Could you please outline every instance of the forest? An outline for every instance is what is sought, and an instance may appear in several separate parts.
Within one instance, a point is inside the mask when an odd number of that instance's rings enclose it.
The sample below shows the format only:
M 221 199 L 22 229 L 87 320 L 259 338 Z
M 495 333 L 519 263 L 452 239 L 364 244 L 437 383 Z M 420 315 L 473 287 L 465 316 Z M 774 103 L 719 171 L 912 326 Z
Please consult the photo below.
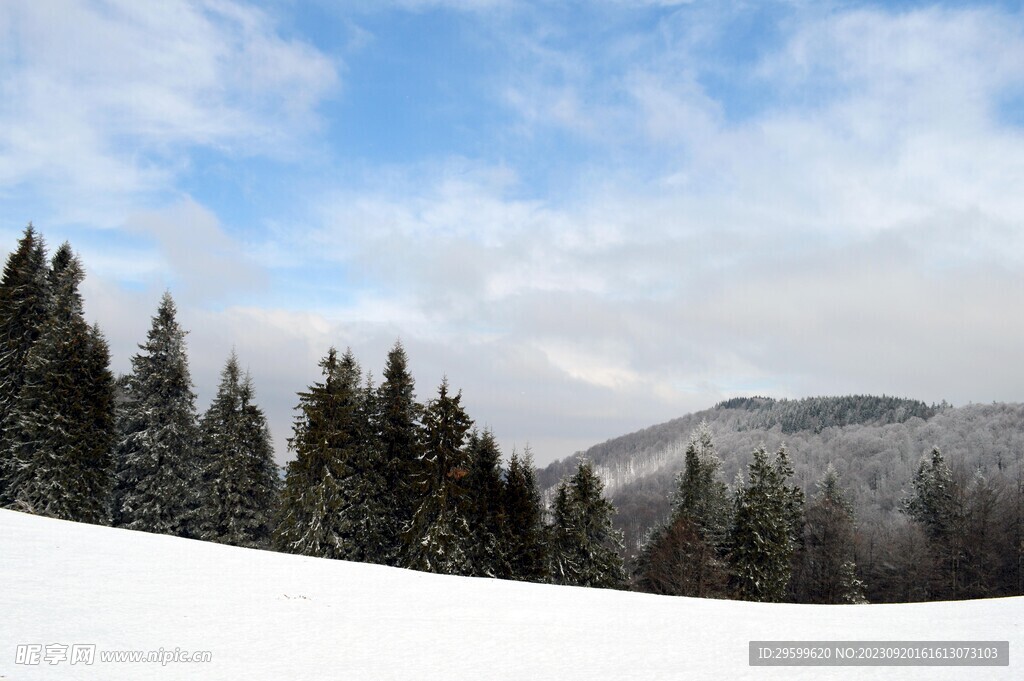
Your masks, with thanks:
M 697 413 L 610 440 L 552 464 L 537 473 L 543 491 L 581 459 L 590 460 L 606 484 L 605 491 L 618 510 L 613 523 L 623 533 L 628 564 L 635 560 L 654 530 L 670 517 L 693 434 L 703 423 L 713 435 L 719 477 L 738 488 L 737 478 L 746 475 L 751 453 L 762 447 L 772 451 L 786 450 L 794 484 L 812 498 L 831 468 L 836 474 L 854 519 L 851 556 L 870 602 L 896 602 L 1021 593 L 1021 454 L 1024 450 L 1024 404 L 926 405 L 922 402 L 882 396 L 847 396 L 793 400 L 738 398 Z M 987 547 L 970 549 L 975 566 L 989 574 L 966 587 L 959 579 L 944 589 L 921 556 L 935 550 L 923 534 L 924 526 L 906 511 L 923 463 L 930 468 L 936 447 L 942 458 L 940 469 L 947 469 L 957 545 L 983 536 Z M 804 429 L 783 430 L 783 422 L 806 424 Z
M 647 591 L 660 594 L 779 602 L 852 603 L 975 598 L 1024 594 L 1024 505 L 1020 455 L 1024 413 L 1008 405 L 965 410 L 889 397 L 856 396 L 793 401 L 740 397 L 698 414 L 617 439 L 537 471 L 528 448 L 504 458 L 491 431 L 477 428 L 446 378 L 424 402 L 418 400 L 408 357 L 398 341 L 389 352 L 379 386 L 350 350 L 324 349 L 320 379 L 298 394 L 288 464 L 279 470 L 253 381 L 234 354 L 226 358 L 217 393 L 204 414 L 197 411 L 185 340 L 171 293 L 163 294 L 128 374 L 115 378 L 102 329 L 85 321 L 80 287 L 85 269 L 68 242 L 49 256 L 43 237 L 30 224 L 7 260 L 0 283 L 0 507 L 64 519 L 318 557 L 375 563 L 439 573 Z

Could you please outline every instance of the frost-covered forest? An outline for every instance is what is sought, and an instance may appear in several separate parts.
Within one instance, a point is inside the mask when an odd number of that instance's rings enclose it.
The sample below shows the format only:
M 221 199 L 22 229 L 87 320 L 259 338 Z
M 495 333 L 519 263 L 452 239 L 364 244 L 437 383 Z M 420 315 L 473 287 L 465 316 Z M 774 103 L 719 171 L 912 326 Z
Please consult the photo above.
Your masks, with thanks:
M 651 533 L 670 516 L 692 433 L 704 421 L 713 438 L 720 479 L 730 484 L 746 473 L 751 453 L 764 446 L 771 453 L 784 448 L 793 471 L 791 481 L 811 498 L 830 469 L 835 472 L 854 521 L 851 554 L 871 601 L 896 601 L 1017 594 L 1024 590 L 1024 553 L 1022 549 L 1022 459 L 1024 455 L 1024 404 L 927 405 L 918 401 L 881 396 L 794 399 L 740 398 L 725 401 L 713 408 L 605 442 L 548 466 L 537 475 L 543 490 L 582 459 L 590 460 L 606 484 L 606 491 L 616 507 L 615 527 L 623 532 L 628 556 L 636 557 Z M 938 449 L 949 472 L 947 512 L 962 544 L 968 535 L 994 542 L 975 551 L 974 561 L 1003 576 L 978 577 L 970 588 L 959 582 L 938 585 L 923 556 L 930 552 L 926 525 L 915 520 L 906 507 L 915 494 L 915 481 L 924 462 L 928 474 L 933 450 Z
M 0 288 L 0 506 L 56 518 L 326 558 L 375 563 L 439 573 L 746 600 L 834 603 L 972 598 L 1024 593 L 1023 406 L 1013 405 L 953 407 L 888 397 L 856 396 L 792 401 L 745 398 L 613 440 L 536 472 L 528 449 L 504 458 L 491 431 L 477 428 L 447 378 L 421 402 L 404 348 L 396 341 L 378 384 L 351 352 L 325 347 L 319 380 L 299 393 L 289 450 L 293 457 L 282 472 L 275 463 L 257 387 L 233 353 L 225 361 L 218 392 L 204 414 L 197 411 L 184 330 L 170 292 L 160 300 L 127 375 L 114 378 L 103 330 L 86 322 L 79 288 L 86 270 L 67 242 L 49 255 L 42 236 L 30 225 L 6 261 Z

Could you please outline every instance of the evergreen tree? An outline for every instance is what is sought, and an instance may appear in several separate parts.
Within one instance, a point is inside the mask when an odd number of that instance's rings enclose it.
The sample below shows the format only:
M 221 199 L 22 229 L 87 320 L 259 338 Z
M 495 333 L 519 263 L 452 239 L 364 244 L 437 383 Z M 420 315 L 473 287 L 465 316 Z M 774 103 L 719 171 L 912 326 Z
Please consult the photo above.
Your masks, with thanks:
M 145 342 L 139 345 L 140 352 L 132 357 L 132 371 L 124 382 L 125 395 L 120 414 L 117 454 L 117 477 L 113 505 L 114 524 L 130 529 L 182 536 L 195 536 L 199 501 L 200 475 L 196 446 L 198 435 L 193 387 L 188 366 L 185 344 L 186 333 L 177 322 L 175 305 L 170 294 L 164 293 Z
M 199 538 L 239 546 L 259 548 L 269 544 L 278 484 L 277 468 L 274 462 L 269 430 L 264 413 L 253 401 L 254 393 L 251 376 L 241 374 L 236 355 L 233 351 L 222 372 L 218 392 L 200 423 L 200 458 L 203 467 L 201 501 L 199 511 Z
M 605 588 L 620 588 L 626 583 L 622 557 L 623 547 L 621 533 L 613 528 L 612 519 L 615 510 L 612 504 L 602 496 L 603 484 L 588 461 L 582 460 L 572 478 L 561 483 L 557 488 L 552 510 L 550 569 L 552 581 L 559 584 Z
M 423 452 L 419 460 L 414 478 L 422 500 L 414 516 L 408 532 L 406 566 L 418 570 L 447 574 L 472 574 L 471 549 L 472 535 L 467 521 L 468 509 L 468 498 L 465 480 L 470 468 L 470 454 L 466 445 L 466 435 L 473 424 L 461 405 L 461 393 L 451 396 L 446 378 L 439 388 L 438 397 L 430 402 L 423 414 Z
M 343 463 L 343 476 L 339 490 L 343 499 L 341 509 L 342 557 L 349 560 L 382 564 L 394 564 L 396 556 L 394 516 L 388 506 L 388 489 L 380 442 L 375 429 L 379 410 L 376 391 L 369 375 L 357 403 L 356 417 L 351 433 L 352 446 L 348 448 Z M 343 364 L 355 362 L 350 353 L 343 360 Z
M 691 435 L 685 456 L 684 470 L 679 478 L 674 508 L 675 515 L 691 518 L 703 540 L 716 550 L 724 546 L 732 519 L 727 487 L 720 477 L 721 460 L 717 456 L 711 432 L 706 421 L 702 421 Z
M 749 481 L 746 486 L 736 489 L 735 516 L 730 539 L 730 559 L 734 582 L 740 596 L 747 600 L 777 602 L 783 600 L 791 575 L 793 557 L 802 528 L 803 493 L 799 488 L 786 484 L 793 473 L 784 447 L 771 461 L 764 447 L 759 447 L 754 453 L 748 469 Z
M 967 515 L 965 507 L 963 485 L 958 484 L 938 447 L 934 447 L 930 455 L 923 457 L 912 482 L 913 492 L 903 500 L 901 510 L 926 530 L 938 580 L 929 587 L 929 596 L 933 598 L 962 598 L 964 549 Z
M 473 537 L 471 559 L 474 575 L 509 579 L 511 572 L 509 561 L 509 533 L 504 502 L 505 493 L 500 464 L 500 451 L 491 429 L 485 429 L 482 434 L 473 430 L 470 436 L 469 447 L 471 458 L 469 472 L 466 479 L 469 490 L 469 523 Z
M 400 342 L 396 342 L 388 355 L 384 371 L 384 380 L 377 391 L 376 432 L 385 477 L 386 489 L 383 499 L 385 508 L 391 517 L 389 524 L 391 535 L 388 540 L 393 564 L 404 563 L 407 549 L 402 534 L 410 531 L 414 514 L 420 503 L 420 491 L 414 483 L 413 478 L 422 450 L 420 439 L 419 422 L 422 408 L 415 400 L 414 381 L 407 367 L 407 356 Z
M 508 534 L 507 554 L 511 579 L 543 583 L 548 578 L 546 532 L 544 524 L 544 510 L 537 484 L 531 450 L 527 447 L 521 457 L 513 450 L 506 479 L 504 504 Z
M 908 516 L 922 524 L 933 539 L 940 540 L 948 536 L 953 530 L 960 511 L 956 503 L 956 492 L 951 471 L 938 447 L 934 447 L 930 455 L 922 458 L 912 483 L 913 493 L 903 500 L 902 509 Z
M 38 338 L 49 311 L 49 292 L 45 246 L 42 238 L 29 223 L 15 251 L 8 256 L 0 284 L 0 506 L 14 501 L 12 495 L 8 494 L 8 478 L 16 474 L 16 464 L 12 458 L 8 417 L 25 381 L 26 361 L 29 351 Z
M 679 478 L 673 513 L 668 522 L 652 532 L 638 558 L 635 572 L 637 589 L 651 593 L 699 597 L 716 597 L 726 594 L 727 575 L 723 553 L 731 518 L 726 485 L 719 478 L 720 461 L 715 453 L 713 440 L 706 422 L 702 422 L 692 434 L 686 451 L 685 466 Z
M 281 515 L 275 535 L 275 544 L 281 551 L 331 558 L 347 558 L 350 529 L 342 513 L 346 503 L 343 486 L 348 472 L 346 462 L 358 444 L 359 423 L 360 371 L 349 351 L 340 362 L 333 346 L 320 364 L 324 378 L 299 395 L 298 414 L 295 420 L 293 437 L 289 441 L 289 448 L 297 455 L 287 466 L 281 505 Z
M 863 583 L 857 578 L 854 560 L 854 523 L 853 510 L 839 483 L 838 474 L 830 464 L 824 476 L 817 484 L 818 492 L 807 508 L 803 546 L 799 563 L 799 571 L 794 577 L 794 593 L 799 602 L 826 604 L 855 603 L 865 603 Z
M 88 327 L 84 319 L 78 287 L 84 272 L 66 242 L 53 258 L 61 266 L 52 280 L 52 298 L 48 315 L 25 360 L 23 385 L 8 415 L 11 470 L 8 493 L 15 506 L 39 514 L 82 522 L 103 523 L 107 521 L 107 507 L 111 484 L 111 452 L 114 436 L 114 381 L 109 369 L 109 350 L 97 327 Z

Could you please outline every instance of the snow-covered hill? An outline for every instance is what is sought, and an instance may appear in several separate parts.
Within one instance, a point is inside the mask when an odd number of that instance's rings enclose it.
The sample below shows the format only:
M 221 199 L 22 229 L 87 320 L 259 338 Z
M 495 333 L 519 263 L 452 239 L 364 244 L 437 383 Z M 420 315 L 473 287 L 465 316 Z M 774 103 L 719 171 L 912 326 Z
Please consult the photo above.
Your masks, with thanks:
M 384 567 L 277 554 L 0 511 L 0 679 L 222 679 L 226 680 L 415 679 L 866 679 L 1020 679 L 1024 666 L 1024 598 L 954 603 L 863 606 L 797 606 L 700 600 L 425 574 Z M 769 668 L 748 666 L 749 640 L 1010 640 L 1010 666 L 969 669 L 950 667 Z M 100 655 L 114 651 L 160 651 L 210 651 L 211 662 L 103 662 Z M 72 646 L 95 646 L 94 663 L 46 662 L 47 648 L 70 655 Z M 39 654 L 38 664 L 18 664 L 31 659 L 33 650 Z
M 745 473 L 752 451 L 762 444 L 773 452 L 785 444 L 794 468 L 794 482 L 810 494 L 830 464 L 838 471 L 858 519 L 892 520 L 898 517 L 899 501 L 905 494 L 922 457 L 938 446 L 952 466 L 972 473 L 980 470 L 989 480 L 999 476 L 1015 481 L 1020 452 L 1024 450 L 1024 404 L 1008 403 L 944 407 L 925 418 L 907 416 L 914 411 L 894 398 L 850 397 L 778 401 L 756 398 L 747 406 L 719 406 L 609 440 L 539 470 L 538 481 L 549 501 L 559 480 L 573 473 L 580 457 L 590 460 L 605 485 L 604 493 L 616 507 L 615 527 L 623 531 L 628 552 L 636 551 L 649 529 L 668 518 L 691 433 L 702 420 L 709 424 L 722 465 L 722 480 L 732 483 L 737 473 Z M 892 400 L 899 407 L 873 418 L 827 411 L 851 401 L 857 407 L 858 400 L 880 409 Z

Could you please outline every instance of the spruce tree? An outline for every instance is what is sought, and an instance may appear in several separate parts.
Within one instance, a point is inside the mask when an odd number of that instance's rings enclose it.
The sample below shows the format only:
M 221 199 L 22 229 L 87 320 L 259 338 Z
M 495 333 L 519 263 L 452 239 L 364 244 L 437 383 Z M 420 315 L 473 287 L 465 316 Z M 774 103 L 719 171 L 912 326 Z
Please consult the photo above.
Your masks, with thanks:
M 938 447 L 934 447 L 929 455 L 922 458 L 912 483 L 913 493 L 903 500 L 901 509 L 909 516 L 922 524 L 933 539 L 940 540 L 952 533 L 960 513 L 957 507 L 957 496 L 951 471 Z
M 965 576 L 963 569 L 965 536 L 967 523 L 963 485 L 958 484 L 938 447 L 934 447 L 929 455 L 923 456 L 912 482 L 913 492 L 902 501 L 901 510 L 923 527 L 929 539 L 930 548 L 938 578 L 935 583 L 927 586 L 931 598 L 962 598 L 961 592 Z
M 792 562 L 802 528 L 803 493 L 799 488 L 786 484 L 793 473 L 784 447 L 771 460 L 763 446 L 754 451 L 748 470 L 749 481 L 746 486 L 736 489 L 735 514 L 730 540 L 730 559 L 735 586 L 741 598 L 746 600 L 778 602 L 784 598 L 792 571 Z
M 552 509 L 553 522 L 550 543 L 551 580 L 558 584 L 606 588 L 621 588 L 626 584 L 622 556 L 622 533 L 613 528 L 612 519 L 615 510 L 612 504 L 602 496 L 603 484 L 588 461 L 582 460 L 572 478 L 561 483 L 557 488 Z
M 721 461 L 716 453 L 712 435 L 706 421 L 702 421 L 691 434 L 685 457 L 684 470 L 678 480 L 678 487 L 674 504 L 674 515 L 683 515 L 691 519 L 703 539 L 716 550 L 722 547 L 725 542 L 732 519 L 727 487 L 720 477 Z
M 410 531 L 414 515 L 420 501 L 420 492 L 413 479 L 422 450 L 420 439 L 419 420 L 423 408 L 415 400 L 415 383 L 409 371 L 406 353 L 400 342 L 396 341 L 388 355 L 383 375 L 384 379 L 377 392 L 375 429 L 385 478 L 386 490 L 382 500 L 390 518 L 391 535 L 388 539 L 392 564 L 403 564 L 407 548 L 403 538 Z
M 200 459 L 203 468 L 199 521 L 199 538 L 239 546 L 261 548 L 269 544 L 278 484 L 277 468 L 274 462 L 269 430 L 264 413 L 253 401 L 254 393 L 251 376 L 241 374 L 236 354 L 232 352 L 222 372 L 218 392 L 200 423 Z
M 357 445 L 359 410 L 359 370 L 349 352 L 340 362 L 334 347 L 320 363 L 323 379 L 299 395 L 298 413 L 294 423 L 294 435 L 289 441 L 289 448 L 295 452 L 295 458 L 287 464 L 279 521 L 275 533 L 275 543 L 278 549 L 288 552 L 330 558 L 345 558 L 349 529 L 343 518 L 345 502 L 343 487 L 347 473 L 346 461 Z
M 467 575 L 472 573 L 471 554 L 472 534 L 467 520 L 469 502 L 465 480 L 471 463 L 465 437 L 473 424 L 461 405 L 461 392 L 453 396 L 449 392 L 448 381 L 444 379 L 434 400 L 429 403 L 423 414 L 423 451 L 413 478 L 421 501 L 407 533 L 407 547 L 406 566 L 418 570 L 437 573 Z
M 49 292 L 45 246 L 41 235 L 29 224 L 15 251 L 8 256 L 0 284 L 0 505 L 7 505 L 14 500 L 8 492 L 8 478 L 15 475 L 17 466 L 12 457 L 8 417 L 25 381 L 26 361 L 29 351 L 38 338 L 49 311 Z
M 726 485 L 719 478 L 720 461 L 716 455 L 712 436 L 705 421 L 692 432 L 686 452 L 684 470 L 679 476 L 673 512 L 666 524 L 653 530 L 638 557 L 635 570 L 636 586 L 639 590 L 657 594 L 701 597 L 716 597 L 725 595 L 727 580 L 724 552 L 731 515 Z
M 508 532 L 507 553 L 511 578 L 523 581 L 542 582 L 547 580 L 548 574 L 546 531 L 544 524 L 544 510 L 537 484 L 532 455 L 528 446 L 521 458 L 514 450 L 511 456 L 506 480 L 504 505 Z
M 114 439 L 114 381 L 109 369 L 109 350 L 98 328 L 88 326 L 84 320 L 78 287 L 84 275 L 78 260 L 66 242 L 56 253 L 51 299 L 47 317 L 25 360 L 23 384 L 9 413 L 10 461 L 14 462 L 8 493 L 15 506 L 42 515 L 90 523 L 106 523 L 112 471 L 111 451 Z
M 857 577 L 854 559 L 854 521 L 852 505 L 848 502 L 840 485 L 838 475 L 830 464 L 823 477 L 817 484 L 818 491 L 813 500 L 807 505 L 803 547 L 800 557 L 798 573 L 794 575 L 794 591 L 798 602 L 828 604 L 853 603 L 865 602 L 863 585 Z
M 124 381 L 125 393 L 119 420 L 119 441 L 117 449 L 117 477 L 113 505 L 113 517 L 116 525 L 130 529 L 182 536 L 195 536 L 199 501 L 200 475 L 196 446 L 198 438 L 194 392 L 189 370 L 185 344 L 186 333 L 177 322 L 175 305 L 170 293 L 164 293 L 145 342 L 139 345 L 140 351 L 131 358 L 132 371 Z
M 394 565 L 396 546 L 393 541 L 396 534 L 393 515 L 388 507 L 388 491 L 380 441 L 376 432 L 379 411 L 377 396 L 371 377 L 367 376 L 364 387 L 358 397 L 355 418 L 350 435 L 352 446 L 347 449 L 343 464 L 343 476 L 340 487 L 342 501 L 341 512 L 342 557 L 347 560 Z M 343 360 L 343 364 L 355 361 L 349 352 Z
M 505 485 L 500 464 L 500 450 L 491 430 L 486 428 L 481 434 L 474 429 L 470 436 L 469 447 L 471 458 L 469 471 L 466 480 L 469 491 L 469 523 L 473 537 L 471 557 L 474 575 L 503 578 L 509 578 L 511 574 L 509 550 L 509 531 L 504 503 L 505 499 Z

